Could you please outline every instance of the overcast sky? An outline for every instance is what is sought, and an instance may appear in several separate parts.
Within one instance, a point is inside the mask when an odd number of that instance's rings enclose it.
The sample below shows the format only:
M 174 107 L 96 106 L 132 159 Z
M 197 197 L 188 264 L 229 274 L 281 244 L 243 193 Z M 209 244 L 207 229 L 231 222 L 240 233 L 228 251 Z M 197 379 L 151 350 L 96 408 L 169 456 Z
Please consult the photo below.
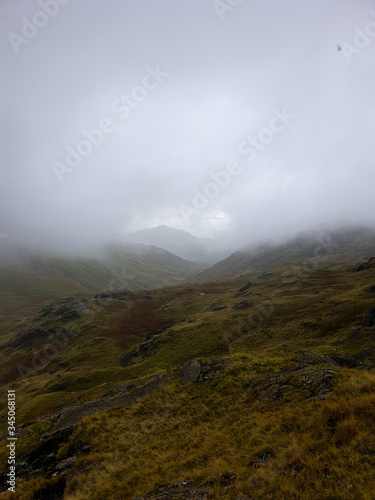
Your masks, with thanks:
M 1 111 L 1 145 L 0 232 L 13 241 L 32 245 L 79 246 L 121 237 L 130 232 L 164 223 L 202 237 L 223 236 L 244 242 L 293 233 L 321 223 L 374 221 L 375 151 L 375 1 L 365 0 L 100 0 L 0 0 Z M 106 132 L 91 132 L 100 127 Z

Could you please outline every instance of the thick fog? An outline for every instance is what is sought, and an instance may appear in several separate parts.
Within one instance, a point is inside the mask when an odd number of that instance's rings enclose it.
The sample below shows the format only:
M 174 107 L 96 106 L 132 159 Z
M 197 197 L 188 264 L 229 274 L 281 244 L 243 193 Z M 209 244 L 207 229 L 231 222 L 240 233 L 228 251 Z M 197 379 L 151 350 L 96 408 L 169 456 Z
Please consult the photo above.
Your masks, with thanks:
M 127 233 L 163 224 L 188 231 L 197 236 L 218 238 L 242 244 L 296 233 L 319 224 L 372 223 L 374 214 L 375 156 L 375 2 L 368 0 L 243 0 L 2 0 L 0 4 L 1 108 L 1 142 L 0 237 L 16 243 L 64 249 L 89 247 L 99 242 L 123 238 Z

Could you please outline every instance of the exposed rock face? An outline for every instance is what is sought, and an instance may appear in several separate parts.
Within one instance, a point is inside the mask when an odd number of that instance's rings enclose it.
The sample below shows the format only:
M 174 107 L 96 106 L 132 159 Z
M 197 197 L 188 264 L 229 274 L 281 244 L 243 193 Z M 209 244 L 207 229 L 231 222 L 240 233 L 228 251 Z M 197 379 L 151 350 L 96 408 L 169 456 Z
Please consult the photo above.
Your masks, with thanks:
M 252 283 L 248 282 L 245 286 L 241 287 L 238 291 L 234 296 L 234 297 L 238 297 L 245 294 L 252 286 Z
M 77 405 L 67 407 L 55 414 L 51 417 L 55 422 L 51 430 L 45 436 L 51 436 L 55 433 L 65 429 L 74 428 L 82 418 L 97 412 L 101 412 L 119 405 L 128 405 L 153 392 L 161 390 L 172 378 L 171 376 L 158 374 L 140 382 L 132 384 L 124 384 L 117 387 L 116 396 L 104 396 L 101 398 L 81 403 Z
M 277 374 L 266 374 L 257 376 L 253 379 L 247 380 L 244 384 L 245 389 L 250 388 L 253 392 L 255 399 L 261 400 L 278 401 L 282 399 L 287 393 L 296 390 L 300 391 L 304 400 L 309 401 L 316 401 L 325 399 L 332 390 L 336 372 L 332 369 L 315 370 L 310 366 L 297 365 L 283 373 Z
M 211 306 L 206 310 L 209 311 L 213 311 L 213 312 L 221 310 L 227 309 L 228 306 L 227 305 L 223 305 L 219 302 L 209 305 Z
M 364 327 L 370 327 L 375 326 L 375 306 L 370 307 L 370 308 L 366 317 L 363 324 Z
M 375 257 L 371 257 L 367 262 L 361 264 L 356 268 L 356 272 L 359 272 L 368 269 L 372 267 L 375 267 Z
M 233 307 L 234 310 L 240 310 L 245 309 L 251 307 L 251 305 L 253 304 L 246 300 L 240 302 L 235 304 Z
M 198 359 L 194 359 L 194 360 L 186 362 L 182 367 L 179 373 L 179 377 L 182 383 L 185 384 L 192 383 L 198 381 L 200 376 L 202 367 Z
M 207 364 L 202 365 L 198 359 L 194 359 L 186 362 L 183 364 L 178 376 L 183 384 L 187 384 L 195 382 L 218 378 L 224 372 L 225 366 L 227 366 L 228 362 L 222 358 L 210 358 L 207 360 Z

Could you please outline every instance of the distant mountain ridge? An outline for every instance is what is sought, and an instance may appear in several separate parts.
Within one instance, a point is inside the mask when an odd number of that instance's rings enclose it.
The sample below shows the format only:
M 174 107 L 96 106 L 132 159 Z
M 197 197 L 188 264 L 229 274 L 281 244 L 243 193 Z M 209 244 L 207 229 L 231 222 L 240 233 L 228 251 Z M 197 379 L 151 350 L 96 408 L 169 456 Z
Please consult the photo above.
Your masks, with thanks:
M 165 225 L 161 225 L 156 227 L 148 229 L 144 229 L 128 235 L 124 238 L 126 242 L 137 243 L 141 243 L 147 245 L 154 245 L 173 253 L 187 260 L 205 262 L 216 262 L 226 255 L 222 252 L 218 252 L 214 240 L 207 238 L 199 238 L 186 231 L 172 228 Z

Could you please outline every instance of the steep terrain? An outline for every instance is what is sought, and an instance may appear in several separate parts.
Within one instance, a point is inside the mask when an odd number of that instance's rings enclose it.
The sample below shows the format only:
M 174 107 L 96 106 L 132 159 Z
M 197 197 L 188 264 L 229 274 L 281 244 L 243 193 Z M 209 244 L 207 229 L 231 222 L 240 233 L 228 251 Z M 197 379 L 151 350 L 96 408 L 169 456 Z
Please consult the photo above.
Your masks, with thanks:
M 47 306 L 18 326 L 1 348 L 1 398 L 5 401 L 7 389 L 16 389 L 18 433 L 17 499 L 64 498 L 68 500 L 99 499 L 281 499 L 372 499 L 375 461 L 375 260 L 346 263 L 321 261 L 312 253 L 307 265 L 288 264 L 231 279 L 195 284 L 183 284 L 150 290 L 105 292 L 62 299 Z M 1 470 L 6 474 L 7 450 L 2 446 L 0 457 Z M 6 485 L 3 474 L 1 486 L 4 492 Z M 5 412 L 0 419 L 5 425 Z

